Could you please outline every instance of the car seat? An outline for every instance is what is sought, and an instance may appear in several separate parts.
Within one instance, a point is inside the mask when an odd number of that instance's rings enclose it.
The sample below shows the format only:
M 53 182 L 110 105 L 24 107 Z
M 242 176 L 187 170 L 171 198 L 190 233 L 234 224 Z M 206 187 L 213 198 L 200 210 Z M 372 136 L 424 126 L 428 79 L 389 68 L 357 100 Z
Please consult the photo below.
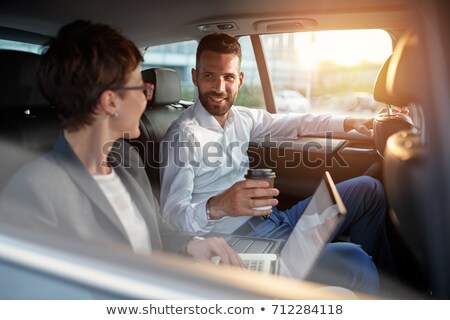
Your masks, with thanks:
M 450 250 L 448 245 L 450 221 L 445 199 L 449 199 L 446 193 L 445 171 L 439 155 L 441 151 L 432 139 L 428 140 L 427 135 L 422 132 L 413 130 L 403 130 L 396 133 L 389 138 L 386 145 L 384 165 L 385 169 L 386 193 L 391 205 L 397 215 L 399 229 L 402 235 L 424 268 L 428 283 L 428 288 L 435 298 L 450 297 Z M 426 41 L 418 31 L 410 31 L 401 38 L 394 52 L 388 72 L 386 87 L 389 94 L 412 104 L 421 105 L 426 119 L 431 119 L 433 101 L 430 97 L 430 83 L 427 71 L 425 47 L 419 44 Z
M 160 189 L 160 178 L 159 169 L 160 161 L 159 150 L 160 142 L 171 124 L 181 113 L 186 108 L 179 103 L 181 96 L 181 89 L 179 76 L 174 70 L 166 68 L 153 68 L 142 71 L 143 80 L 155 84 L 153 98 L 148 102 L 146 110 L 142 116 L 140 122 L 140 137 L 130 142 L 138 151 L 145 164 L 145 169 L 151 183 L 154 195 L 159 201 Z
M 37 83 L 36 70 L 40 56 L 33 53 L 8 50 L 0 50 L 0 86 L 1 90 L 0 107 L 0 148 L 1 152 L 0 191 L 15 172 L 23 165 L 50 150 L 55 140 L 60 126 L 57 114 L 47 100 L 43 97 Z

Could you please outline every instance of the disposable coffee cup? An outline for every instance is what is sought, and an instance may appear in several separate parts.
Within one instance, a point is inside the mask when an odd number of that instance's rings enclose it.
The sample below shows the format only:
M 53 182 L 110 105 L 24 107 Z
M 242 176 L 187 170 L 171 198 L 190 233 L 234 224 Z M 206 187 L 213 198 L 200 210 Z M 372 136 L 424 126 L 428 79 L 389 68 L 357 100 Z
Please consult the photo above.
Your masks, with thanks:
M 247 179 L 259 180 L 263 180 L 268 182 L 269 183 L 269 187 L 267 188 L 273 188 L 274 186 L 274 181 L 276 177 L 275 173 L 270 169 L 249 169 L 244 177 Z M 269 206 L 266 206 L 262 207 L 252 208 L 255 210 L 269 210 L 273 207 Z M 272 199 L 272 197 L 261 197 L 259 198 L 254 198 L 257 199 Z

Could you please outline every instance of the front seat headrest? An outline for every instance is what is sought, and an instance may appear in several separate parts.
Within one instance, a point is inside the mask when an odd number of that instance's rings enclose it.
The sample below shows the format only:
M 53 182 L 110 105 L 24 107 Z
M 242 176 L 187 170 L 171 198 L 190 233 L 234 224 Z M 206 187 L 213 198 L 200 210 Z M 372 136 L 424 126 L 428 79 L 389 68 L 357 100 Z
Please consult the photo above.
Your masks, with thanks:
M 419 38 L 417 33 L 413 31 L 410 31 L 402 37 L 396 47 L 392 56 L 388 71 L 386 83 L 386 87 L 388 94 L 396 97 L 407 103 L 421 103 L 422 91 L 425 86 L 423 82 L 425 78 L 426 68 L 424 64 L 425 60 L 419 44 Z
M 391 98 L 389 94 L 387 93 L 386 88 L 386 82 L 388 69 L 392 55 L 392 53 L 388 58 L 383 64 L 376 77 L 376 79 L 374 85 L 373 94 L 374 100 L 380 102 L 380 103 L 391 104 L 390 102 L 389 102 Z
M 388 71 L 391 64 L 392 53 L 384 63 L 378 73 L 375 81 L 373 93 L 374 100 L 389 105 L 394 105 L 399 107 L 408 105 L 408 101 L 404 99 L 400 96 L 395 96 L 387 91 L 387 87 L 388 75 Z
M 149 101 L 148 106 L 150 107 L 168 105 L 180 102 L 181 96 L 181 89 L 180 80 L 178 75 L 176 71 L 171 69 L 165 68 L 150 68 L 152 69 L 143 70 L 142 75 L 144 82 L 149 82 L 153 83 L 155 87 L 153 97 L 151 101 Z

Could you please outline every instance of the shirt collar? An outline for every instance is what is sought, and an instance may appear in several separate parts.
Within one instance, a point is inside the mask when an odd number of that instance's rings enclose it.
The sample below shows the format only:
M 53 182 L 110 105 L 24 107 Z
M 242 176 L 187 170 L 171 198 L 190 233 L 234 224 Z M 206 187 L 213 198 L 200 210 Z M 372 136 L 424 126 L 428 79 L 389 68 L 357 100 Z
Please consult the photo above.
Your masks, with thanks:
M 194 110 L 195 116 L 200 126 L 201 126 L 208 129 L 214 130 L 220 132 L 224 132 L 222 128 L 215 118 L 206 110 L 199 99 L 197 99 L 194 105 Z M 225 124 L 225 128 L 233 121 L 234 117 L 234 106 L 232 106 Z

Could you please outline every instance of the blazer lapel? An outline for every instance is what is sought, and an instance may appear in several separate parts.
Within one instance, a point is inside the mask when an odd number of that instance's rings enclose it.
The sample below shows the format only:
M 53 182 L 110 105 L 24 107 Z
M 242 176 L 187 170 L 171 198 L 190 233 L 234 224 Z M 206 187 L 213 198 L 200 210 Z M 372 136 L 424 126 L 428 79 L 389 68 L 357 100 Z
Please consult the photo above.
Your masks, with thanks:
M 110 203 L 92 176 L 87 171 L 66 140 L 62 132 L 60 134 L 55 143 L 53 150 L 56 159 L 61 166 L 79 187 L 80 191 L 86 195 L 99 210 L 103 214 L 104 214 L 113 225 L 123 236 L 126 241 L 130 242 L 123 226 Z

